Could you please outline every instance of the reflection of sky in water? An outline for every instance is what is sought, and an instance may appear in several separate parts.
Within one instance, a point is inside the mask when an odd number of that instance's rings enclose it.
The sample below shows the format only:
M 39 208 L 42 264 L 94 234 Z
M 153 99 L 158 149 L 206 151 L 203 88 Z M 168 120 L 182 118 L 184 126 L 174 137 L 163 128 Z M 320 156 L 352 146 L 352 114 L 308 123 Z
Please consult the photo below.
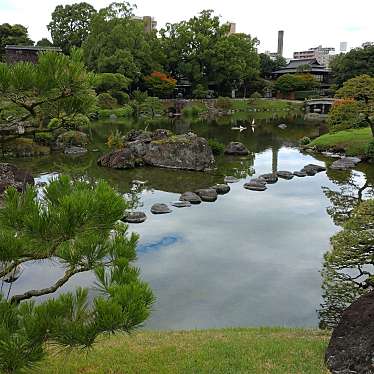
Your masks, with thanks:
M 149 282 L 157 298 L 152 316 L 145 326 L 152 328 L 170 329 L 260 325 L 317 326 L 316 310 L 321 302 L 321 280 L 319 272 L 324 252 L 328 249 L 330 236 L 337 230 L 325 210 L 330 204 L 322 192 L 321 186 L 336 188 L 323 172 L 313 177 L 295 178 L 290 181 L 280 180 L 263 192 L 248 191 L 243 188 L 244 180 L 232 185 L 230 193 L 219 197 L 215 203 L 206 203 L 188 208 L 172 208 L 173 213 L 165 215 L 150 215 L 149 208 L 156 202 L 168 203 L 179 199 L 179 194 L 149 189 L 142 192 L 143 209 L 149 217 L 142 225 L 131 225 L 130 229 L 139 232 L 138 263 L 143 279 Z M 15 285 L 14 292 L 26 291 L 29 287 L 44 287 L 45 283 L 57 280 L 62 270 L 57 266 L 37 263 L 27 266 L 22 277 Z M 282 147 L 278 155 L 278 170 L 299 170 L 308 163 L 321 163 L 309 155 L 302 155 L 295 149 Z M 256 155 L 254 166 L 255 176 L 272 171 L 272 151 L 269 149 Z M 80 286 L 92 286 L 93 277 L 90 273 L 73 278 L 60 292 Z M 45 181 L 47 177 L 43 176 L 37 181 Z

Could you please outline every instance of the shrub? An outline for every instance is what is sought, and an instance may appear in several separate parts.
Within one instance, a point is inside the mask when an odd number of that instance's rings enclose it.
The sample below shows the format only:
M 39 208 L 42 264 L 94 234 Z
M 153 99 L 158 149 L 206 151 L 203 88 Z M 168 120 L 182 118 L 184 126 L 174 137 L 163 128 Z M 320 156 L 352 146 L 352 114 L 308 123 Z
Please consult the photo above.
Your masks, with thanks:
M 162 103 L 158 97 L 150 97 L 150 96 L 145 99 L 143 103 L 140 104 L 139 110 L 138 112 L 141 116 L 146 117 L 150 117 L 161 116 L 165 111 L 163 106 Z
M 35 133 L 34 138 L 36 142 L 41 144 L 46 145 L 50 144 L 54 139 L 54 134 L 53 136 L 52 132 L 38 132 L 40 133 Z
M 128 94 L 124 92 L 120 91 L 111 91 L 110 93 L 112 97 L 116 99 L 118 103 L 118 104 L 123 105 L 129 103 L 129 101 L 130 99 Z
M 370 141 L 368 145 L 366 150 L 366 154 L 370 159 L 374 159 L 374 139 Z
M 106 145 L 107 144 L 109 148 L 114 149 L 122 149 L 124 146 L 124 137 L 122 133 L 117 129 L 114 133 L 113 130 L 108 138 Z
M 206 112 L 207 110 L 206 106 L 202 103 L 194 103 L 183 108 L 182 110 L 182 114 L 186 116 L 190 116 L 192 117 L 200 115 L 202 113 Z
M 205 99 L 207 96 L 209 92 L 207 88 L 205 88 L 202 84 L 198 84 L 195 88 L 192 93 L 194 98 L 199 99 Z
M 217 100 L 216 105 L 218 109 L 224 110 L 228 110 L 232 109 L 233 106 L 232 101 L 230 98 L 226 97 L 219 97 Z
M 302 145 L 306 145 L 310 144 L 311 140 L 310 138 L 305 136 L 306 137 L 304 137 L 299 140 L 299 144 Z
M 211 148 L 214 155 L 218 155 L 223 154 L 225 148 L 224 144 L 215 139 L 208 139 L 208 143 L 210 147 Z
M 171 95 L 176 86 L 177 81 L 171 77 L 164 73 L 156 71 L 145 77 L 144 80 L 147 87 L 152 94 L 153 95 L 159 97 L 166 97 Z
M 116 91 L 116 92 L 125 90 L 130 86 L 131 80 L 127 78 L 123 75 L 119 73 L 102 73 L 100 74 L 96 74 L 94 81 L 94 88 L 97 93 L 103 93 L 111 91 Z
M 257 99 L 262 98 L 262 95 L 258 92 L 257 91 L 253 93 L 250 97 L 253 99 Z
M 362 120 L 360 116 L 360 113 L 362 109 L 362 105 L 356 101 L 349 99 L 345 100 L 340 100 L 335 103 L 332 108 L 328 116 L 327 123 L 330 132 L 334 132 L 343 130 L 351 128 L 356 128 L 362 126 Z
M 70 129 L 75 130 L 80 128 L 89 126 L 90 124 L 90 119 L 86 116 L 82 114 L 78 114 L 66 117 L 62 119 L 56 118 L 52 118 L 49 123 L 48 126 L 49 129 L 53 129 L 55 128 L 62 127 L 66 129 Z
M 105 109 L 111 109 L 115 108 L 118 104 L 118 101 L 108 93 L 102 93 L 97 96 L 97 102 L 100 108 Z

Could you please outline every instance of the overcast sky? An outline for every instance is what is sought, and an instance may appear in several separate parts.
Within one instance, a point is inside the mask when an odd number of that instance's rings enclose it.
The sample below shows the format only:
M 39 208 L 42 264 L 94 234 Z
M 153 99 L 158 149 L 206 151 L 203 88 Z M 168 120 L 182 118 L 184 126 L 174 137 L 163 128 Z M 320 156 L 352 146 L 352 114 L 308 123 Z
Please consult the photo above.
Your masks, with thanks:
M 237 32 L 245 32 L 257 37 L 260 41 L 260 51 L 270 50 L 275 52 L 277 47 L 277 30 L 285 30 L 284 53 L 285 57 L 292 57 L 292 51 L 303 50 L 319 45 L 335 47 L 338 52 L 340 41 L 347 41 L 349 48 L 360 46 L 363 42 L 374 41 L 374 0 L 317 0 L 311 1 L 289 0 L 146 0 L 137 0 L 137 15 L 152 15 L 157 20 L 159 27 L 168 22 L 175 22 L 189 18 L 204 9 L 214 9 L 224 22 L 228 21 L 237 23 Z M 36 41 L 44 37 L 50 37 L 46 26 L 56 5 L 77 3 L 77 0 L 0 0 L 0 23 L 20 23 L 28 27 L 31 38 Z M 85 0 L 97 9 L 102 8 L 113 1 L 107 0 Z

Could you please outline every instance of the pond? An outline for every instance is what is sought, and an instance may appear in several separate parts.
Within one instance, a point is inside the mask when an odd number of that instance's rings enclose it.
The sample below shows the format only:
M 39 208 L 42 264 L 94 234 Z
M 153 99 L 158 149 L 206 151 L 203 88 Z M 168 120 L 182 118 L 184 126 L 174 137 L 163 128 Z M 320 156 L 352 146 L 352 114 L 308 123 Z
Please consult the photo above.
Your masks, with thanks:
M 10 160 L 16 164 L 31 171 L 38 181 L 45 181 L 62 171 L 93 178 L 103 178 L 131 199 L 132 203 L 148 215 L 147 221 L 139 225 L 130 225 L 130 229 L 139 233 L 138 262 L 143 279 L 149 282 L 157 298 L 152 315 L 145 327 L 152 329 L 182 329 L 245 326 L 282 326 L 315 327 L 319 323 L 317 310 L 322 302 L 321 279 L 320 272 L 324 254 L 329 248 L 329 238 L 339 230 L 326 210 L 332 204 L 323 188 L 337 191 L 374 182 L 373 166 L 363 164 L 351 172 L 327 171 L 312 177 L 280 180 L 263 192 L 247 191 L 242 185 L 252 177 L 278 170 L 297 171 L 309 163 L 324 165 L 333 161 L 323 157 L 300 152 L 296 145 L 302 136 L 316 137 L 322 129 L 320 125 L 306 123 L 297 118 L 257 120 L 254 130 L 236 131 L 230 127 L 250 124 L 250 119 L 228 117 L 222 119 L 189 121 L 182 119 L 153 121 L 149 123 L 124 122 L 96 123 L 91 127 L 92 151 L 81 157 L 71 157 L 56 154 L 41 158 Z M 217 156 L 217 170 L 207 173 L 179 171 L 145 167 L 131 170 L 116 170 L 101 168 L 96 165 L 96 159 L 107 150 L 104 143 L 111 131 L 118 129 L 125 132 L 133 128 L 168 128 L 177 133 L 192 131 L 207 138 L 214 138 L 223 143 L 239 141 L 245 144 L 252 153 L 247 157 Z M 236 176 L 241 181 L 230 185 L 231 191 L 214 202 L 181 209 L 173 208 L 172 214 L 157 216 L 149 213 L 153 203 L 168 203 L 179 199 L 180 193 L 221 183 L 227 175 Z M 12 293 L 26 290 L 30 287 L 40 287 L 57 279 L 62 270 L 55 262 L 27 264 L 21 277 L 13 286 Z M 93 278 L 89 273 L 74 278 L 59 291 L 71 290 L 78 285 L 93 287 Z M 147 181 L 144 185 L 136 187 L 132 180 Z M 277 126 L 286 122 L 287 128 L 283 130 Z

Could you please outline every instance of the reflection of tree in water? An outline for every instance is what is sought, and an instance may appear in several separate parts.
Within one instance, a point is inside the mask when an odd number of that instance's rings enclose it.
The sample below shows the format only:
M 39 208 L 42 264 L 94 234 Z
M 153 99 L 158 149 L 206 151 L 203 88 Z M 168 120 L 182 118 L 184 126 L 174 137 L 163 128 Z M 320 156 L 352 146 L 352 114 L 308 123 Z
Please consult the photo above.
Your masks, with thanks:
M 134 211 L 144 205 L 142 201 L 142 192 L 145 188 L 145 184 L 134 181 L 131 186 L 129 192 L 124 195 L 126 199 L 128 206 L 128 210 L 130 211 Z
M 344 310 L 361 295 L 374 288 L 374 192 L 373 185 L 366 181 L 360 184 L 356 180 L 355 175 L 351 175 L 350 179 L 340 187 L 340 191 L 334 191 L 327 187 L 323 188 L 325 194 L 330 200 L 332 204 L 327 210 L 335 223 L 343 226 L 343 230 L 338 233 L 331 238 L 331 249 L 324 255 L 324 262 L 321 273 L 323 280 L 322 286 L 323 294 L 323 302 L 319 311 L 320 328 L 331 328 L 337 325 Z

